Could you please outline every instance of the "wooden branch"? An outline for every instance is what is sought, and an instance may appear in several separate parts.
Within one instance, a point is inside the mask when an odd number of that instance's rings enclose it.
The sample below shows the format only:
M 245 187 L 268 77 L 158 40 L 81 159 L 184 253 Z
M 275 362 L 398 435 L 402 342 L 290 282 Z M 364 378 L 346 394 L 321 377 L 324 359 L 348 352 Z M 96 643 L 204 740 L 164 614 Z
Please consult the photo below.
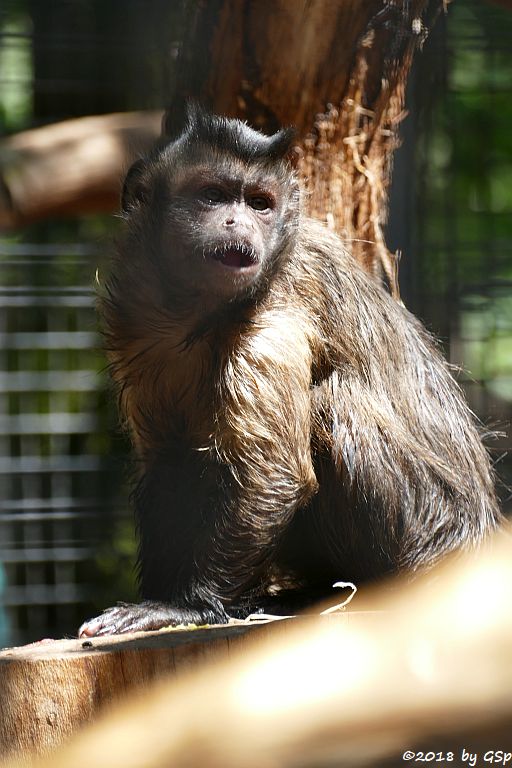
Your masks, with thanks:
M 109 211 L 117 209 L 123 176 L 132 161 L 151 147 L 160 134 L 161 112 L 134 112 L 76 119 L 20 133 L 5 140 L 0 144 L 0 230 L 4 231 L 24 226 L 41 219 L 79 213 Z
M 201 767 L 245 768 L 403 765 L 405 750 L 454 754 L 440 763 L 462 765 L 462 748 L 479 753 L 479 767 L 487 750 L 509 750 L 512 721 L 512 618 L 510 591 L 512 580 L 512 538 L 500 535 L 484 553 L 447 562 L 426 579 L 406 588 L 380 591 L 361 603 L 368 612 L 312 620 L 302 619 L 253 629 L 222 628 L 189 633 L 162 633 L 95 640 L 87 650 L 75 641 L 0 655 L 0 717 L 4 738 L 16 739 L 16 731 L 24 731 L 23 740 L 41 749 L 41 733 L 55 730 L 59 741 L 125 688 L 128 681 L 145 681 L 168 669 L 189 667 L 188 673 L 131 696 L 45 760 L 34 763 L 39 768 L 182 768 Z M 0 768 L 14 768 L 27 753 L 16 753 L 17 761 L 3 764 Z M 215 663 L 203 665 L 198 657 L 215 656 Z M 213 652 L 202 640 L 218 645 Z M 73 727 L 61 728 L 67 720 Z

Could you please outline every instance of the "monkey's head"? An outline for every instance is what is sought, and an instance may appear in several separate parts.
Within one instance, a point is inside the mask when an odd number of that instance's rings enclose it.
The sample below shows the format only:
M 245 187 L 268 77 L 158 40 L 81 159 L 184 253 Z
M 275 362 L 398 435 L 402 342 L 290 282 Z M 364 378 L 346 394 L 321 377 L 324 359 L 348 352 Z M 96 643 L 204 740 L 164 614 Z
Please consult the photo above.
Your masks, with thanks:
M 148 158 L 136 162 L 129 171 L 124 185 L 122 207 L 132 245 L 143 248 L 151 269 L 158 272 L 162 292 L 168 299 L 206 301 L 208 305 L 236 301 L 260 294 L 293 248 L 298 221 L 299 193 L 297 182 L 286 158 L 293 136 L 292 129 L 282 130 L 271 136 L 264 135 L 238 120 L 211 115 L 194 106 L 189 106 L 185 124 L 177 136 L 165 142 Z

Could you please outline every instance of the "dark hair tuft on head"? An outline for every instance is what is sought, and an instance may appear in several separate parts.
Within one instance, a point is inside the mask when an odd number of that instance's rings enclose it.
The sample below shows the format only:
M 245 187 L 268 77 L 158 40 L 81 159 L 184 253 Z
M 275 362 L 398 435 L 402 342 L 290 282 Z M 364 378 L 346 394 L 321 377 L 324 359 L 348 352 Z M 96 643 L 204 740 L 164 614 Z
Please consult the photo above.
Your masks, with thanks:
M 248 162 L 267 159 L 274 160 L 283 159 L 290 149 L 295 133 L 293 128 L 283 129 L 270 136 L 264 134 L 252 128 L 240 120 L 214 115 L 203 109 L 197 102 L 189 101 L 184 112 L 171 119 L 169 113 L 164 116 L 163 125 L 163 132 L 166 138 L 176 139 L 185 147 L 188 143 L 209 145 L 219 150 L 230 153 Z

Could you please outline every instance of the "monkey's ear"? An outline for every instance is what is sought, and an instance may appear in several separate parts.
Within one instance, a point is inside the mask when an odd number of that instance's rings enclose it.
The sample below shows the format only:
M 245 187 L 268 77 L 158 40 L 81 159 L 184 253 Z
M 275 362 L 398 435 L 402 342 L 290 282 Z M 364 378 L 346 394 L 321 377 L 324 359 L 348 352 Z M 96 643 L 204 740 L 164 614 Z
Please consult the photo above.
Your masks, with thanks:
M 268 155 L 273 159 L 283 159 L 289 152 L 296 137 L 296 130 L 292 127 L 281 129 L 281 130 L 269 137 Z
M 144 202 L 147 198 L 147 190 L 144 184 L 143 175 L 146 165 L 144 159 L 139 159 L 129 169 L 124 181 L 121 196 L 121 209 L 123 213 L 128 213 L 131 208 L 137 203 Z

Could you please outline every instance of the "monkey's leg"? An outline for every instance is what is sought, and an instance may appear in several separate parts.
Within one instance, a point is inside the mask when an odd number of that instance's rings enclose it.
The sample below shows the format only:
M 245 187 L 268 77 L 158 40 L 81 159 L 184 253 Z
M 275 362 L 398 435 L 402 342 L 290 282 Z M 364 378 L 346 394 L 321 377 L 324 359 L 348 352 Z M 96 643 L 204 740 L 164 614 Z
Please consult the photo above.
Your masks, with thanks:
M 233 479 L 233 467 L 212 466 L 193 456 L 177 461 L 171 468 L 163 459 L 143 479 L 136 493 L 140 540 L 140 574 L 143 602 L 139 604 L 121 604 L 84 623 L 78 632 L 83 637 L 142 630 L 154 630 L 169 625 L 226 623 L 231 615 L 249 614 L 257 605 L 247 592 L 258 583 L 273 556 L 297 506 L 315 487 L 314 477 L 308 476 L 306 480 L 291 468 L 297 463 L 289 460 L 290 468 L 261 466 L 261 478 L 257 468 L 252 468 L 251 487 Z
M 346 499 L 343 517 L 344 530 L 352 535 L 337 536 L 339 541 L 349 541 L 367 576 L 378 576 L 388 571 L 414 571 L 428 567 L 452 550 L 476 546 L 496 522 L 496 504 L 489 472 L 489 461 L 461 397 L 438 360 L 431 358 L 429 376 L 433 370 L 445 384 L 447 393 L 441 398 L 436 387 L 425 377 L 427 383 L 415 402 L 408 404 L 404 398 L 396 408 L 379 390 L 369 388 L 364 380 L 355 376 L 333 374 L 323 387 L 320 406 L 324 413 L 331 413 L 333 426 L 331 453 L 334 470 Z M 351 578 L 355 573 L 348 569 L 344 577 Z M 328 517 L 329 512 L 324 503 L 322 512 Z M 319 481 L 323 489 L 325 480 L 320 474 Z
M 250 613 L 252 589 L 262 582 L 296 510 L 305 505 L 317 488 L 311 457 L 310 353 L 300 325 L 287 326 L 285 317 L 279 324 L 257 328 L 257 336 L 250 338 L 244 356 L 240 352 L 227 368 L 219 411 L 214 450 L 174 456 L 170 462 L 164 456 L 147 473 L 136 494 L 141 542 L 140 569 L 143 603 L 136 606 L 120 606 L 83 625 L 80 632 L 84 635 L 104 634 L 188 623 L 222 623 L 227 621 L 231 609 L 243 604 Z

